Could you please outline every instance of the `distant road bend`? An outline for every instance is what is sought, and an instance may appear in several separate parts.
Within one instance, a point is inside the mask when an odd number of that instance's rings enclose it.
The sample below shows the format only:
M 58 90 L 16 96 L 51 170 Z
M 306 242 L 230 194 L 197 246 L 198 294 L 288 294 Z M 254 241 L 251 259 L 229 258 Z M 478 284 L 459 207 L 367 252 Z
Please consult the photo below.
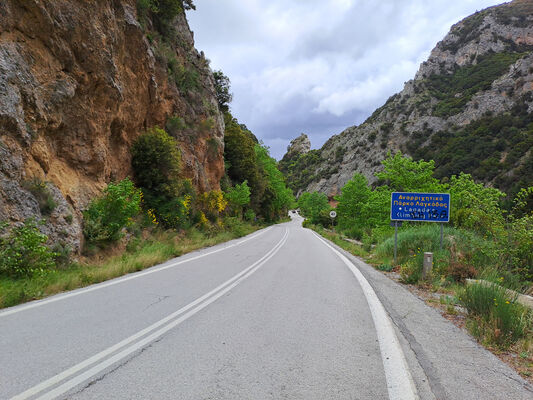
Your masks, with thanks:
M 533 389 L 509 368 L 403 288 L 307 229 L 301 228 L 301 217 L 295 216 L 292 222 L 273 226 L 241 239 L 189 254 L 141 272 L 89 287 L 8 309 L 0 312 L 0 399 L 415 399 L 533 399 Z

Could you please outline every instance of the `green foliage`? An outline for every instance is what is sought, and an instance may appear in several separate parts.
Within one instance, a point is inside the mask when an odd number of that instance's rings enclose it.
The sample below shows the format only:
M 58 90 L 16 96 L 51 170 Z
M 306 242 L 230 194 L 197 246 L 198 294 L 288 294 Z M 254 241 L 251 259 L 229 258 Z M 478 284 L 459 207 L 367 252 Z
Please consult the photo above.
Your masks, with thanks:
M 190 183 L 180 178 L 181 169 L 180 164 L 181 157 L 176 140 L 170 136 L 163 130 L 157 127 L 149 130 L 138 138 L 132 148 L 132 165 L 137 186 L 141 189 L 144 195 L 144 204 L 147 209 L 152 209 L 158 221 L 168 228 L 184 227 L 188 222 L 190 202 L 195 194 Z
M 469 173 L 477 180 L 488 182 L 494 182 L 495 186 L 507 192 L 511 197 L 515 195 L 521 187 L 529 186 L 533 180 L 533 155 L 527 156 L 527 152 L 533 145 L 533 114 L 528 112 L 527 98 L 522 98 L 521 102 L 508 113 L 492 116 L 485 116 L 459 129 L 439 132 L 431 136 L 429 144 L 422 146 L 427 136 L 416 137 L 406 146 L 415 159 L 434 159 L 437 166 L 435 173 L 436 178 L 443 178 L 458 174 L 462 172 Z
M 215 83 L 216 96 L 218 104 L 220 111 L 225 112 L 229 112 L 229 103 L 231 103 L 233 96 L 230 91 L 230 80 L 221 70 L 213 71 L 213 76 Z
M 159 32 L 164 35 L 169 36 L 173 33 L 172 23 L 176 16 L 186 10 L 195 8 L 193 0 L 137 0 L 137 11 L 141 20 L 151 19 L 154 25 Z
M 427 81 L 427 85 L 431 95 L 441 101 L 435 106 L 434 115 L 444 117 L 453 115 L 462 111 L 465 105 L 469 102 L 473 95 L 481 91 L 488 90 L 494 81 L 505 73 L 509 69 L 510 65 L 514 63 L 525 55 L 524 53 L 491 53 L 479 58 L 476 64 L 459 67 L 452 75 L 440 75 L 434 74 L 429 77 Z
M 228 190 L 225 194 L 226 198 L 232 206 L 242 214 L 244 206 L 248 205 L 250 202 L 250 196 L 251 192 L 246 180 L 241 184 L 237 184 L 233 187 Z
M 307 187 L 310 182 L 317 178 L 315 174 L 317 166 L 323 161 L 319 150 L 311 150 L 304 154 L 298 154 L 288 155 L 287 153 L 279 163 L 279 168 L 287 178 L 288 185 L 293 191 L 295 193 Z
M 92 201 L 89 205 L 88 209 L 83 213 L 84 217 L 84 234 L 89 244 L 103 244 L 118 240 L 121 236 L 121 230 L 125 227 L 132 225 L 133 219 L 140 213 L 141 193 L 134 185 L 130 179 L 127 178 L 115 184 L 111 182 L 104 191 L 102 196 Z
M 150 129 L 136 140 L 132 148 L 132 165 L 137 186 L 143 191 L 145 198 L 145 202 L 150 206 L 155 199 L 167 200 L 178 196 L 180 187 L 180 162 L 181 158 L 176 140 L 170 136 L 162 129 L 156 127 Z
M 325 194 L 318 192 L 304 192 L 299 198 L 297 204 L 299 208 L 302 215 L 308 219 L 310 223 L 317 224 L 321 223 L 320 222 L 321 211 L 329 211 L 330 207 L 329 205 L 327 196 Z
M 532 208 L 533 186 L 521 190 L 517 195 L 514 202 L 515 204 L 509 219 L 509 225 L 507 228 L 507 241 L 504 241 L 504 257 L 508 260 L 509 268 L 515 273 L 529 281 L 533 281 L 533 253 L 532 249 L 533 239 L 533 212 Z
M 441 191 L 443 187 L 433 175 L 435 163 L 433 160 L 427 162 L 423 160 L 415 161 L 410 157 L 404 156 L 399 152 L 392 156 L 389 151 L 386 159 L 382 162 L 384 170 L 375 174 L 381 184 L 385 184 L 393 191 L 400 191 L 404 192 L 415 191 L 428 193 Z
M 244 214 L 244 219 L 247 221 L 255 221 L 256 217 L 256 216 L 255 212 L 251 209 L 247 209 L 245 213 Z
M 267 148 L 261 144 L 256 144 L 255 149 L 257 164 L 262 172 L 263 177 L 266 182 L 267 191 L 271 193 L 270 199 L 265 198 L 262 203 L 263 212 L 270 216 L 270 219 L 276 219 L 286 214 L 288 210 L 295 204 L 295 200 L 291 190 L 286 185 L 284 176 L 278 169 L 276 161 L 271 157 Z
M 47 185 L 47 183 L 40 180 L 40 179 L 35 178 L 31 180 L 23 183 L 23 187 L 31 193 L 36 199 L 38 203 L 41 214 L 45 216 L 49 216 L 57 206 L 57 204 L 53 197 L 51 192 Z
M 224 156 L 227 174 L 231 181 L 235 183 L 246 181 L 251 192 L 250 199 L 250 205 L 256 214 L 268 220 L 279 219 L 295 201 L 290 190 L 286 187 L 285 178 L 278 169 L 276 162 L 269 154 L 268 149 L 259 143 L 255 137 L 245 126 L 240 124 L 228 111 L 225 115 L 225 143 Z
M 360 239 L 362 234 L 362 227 L 367 226 L 367 215 L 363 212 L 367 210 L 367 206 L 372 191 L 368 185 L 367 179 L 362 174 L 355 174 L 353 178 L 347 182 L 345 186 L 341 190 L 341 194 L 335 199 L 339 202 L 336 209 L 338 216 L 338 226 L 341 230 L 351 232 L 350 236 Z
M 56 266 L 54 259 L 58 255 L 44 245 L 48 239 L 46 235 L 41 234 L 34 220 L 29 219 L 22 225 L 10 228 L 8 224 L 4 222 L 0 222 L 0 275 L 17 278 L 30 276 L 36 273 L 42 273 Z
M 264 187 L 261 183 L 259 170 L 256 162 L 255 147 L 256 142 L 250 131 L 244 129 L 230 113 L 226 113 L 225 116 L 224 158 L 227 165 L 227 173 L 230 179 L 234 182 L 242 182 L 246 180 L 252 191 L 252 202 L 257 206 L 264 191 Z
M 503 287 L 496 284 L 482 282 L 469 285 L 463 290 L 459 297 L 461 302 L 469 312 L 472 317 L 478 317 L 476 328 L 478 335 L 499 346 L 505 348 L 526 335 L 531 325 L 531 311 L 522 306 L 516 302 L 516 296 L 511 294 L 508 290 Z
M 462 173 L 458 176 L 454 176 L 450 179 L 449 190 L 451 197 L 451 222 L 458 227 L 463 227 L 485 235 L 495 235 L 502 232 L 504 225 L 504 221 L 500 204 L 501 199 L 506 195 L 495 188 L 487 187 L 482 184 L 475 183 L 470 175 Z
M 176 116 L 171 116 L 173 117 L 169 117 L 165 125 L 165 129 L 172 137 L 177 138 L 180 133 L 184 131 L 187 127 L 187 125 L 184 120 L 183 118 Z

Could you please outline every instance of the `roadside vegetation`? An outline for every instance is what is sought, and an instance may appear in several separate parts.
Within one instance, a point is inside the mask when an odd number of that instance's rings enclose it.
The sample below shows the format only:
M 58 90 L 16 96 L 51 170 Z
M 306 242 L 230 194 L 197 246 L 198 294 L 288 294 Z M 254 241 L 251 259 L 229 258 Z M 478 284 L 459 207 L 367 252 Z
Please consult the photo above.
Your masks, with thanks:
M 133 175 L 117 182 L 110 182 L 99 196 L 90 201 L 83 213 L 84 246 L 82 255 L 71 255 L 67 249 L 53 245 L 42 231 L 46 221 L 27 220 L 24 224 L 13 226 L 0 221 L 0 308 L 9 306 L 110 279 L 155 265 L 194 250 L 243 236 L 285 218 L 289 209 L 294 207 L 295 200 L 267 147 L 260 143 L 250 131 L 229 114 L 229 79 L 217 70 L 216 88 L 220 111 L 224 113 L 226 121 L 225 173 L 218 188 L 202 192 L 197 190 L 190 179 L 183 176 L 180 143 L 162 128 L 154 127 L 141 134 L 131 147 Z M 27 184 L 37 194 L 42 207 L 52 207 L 51 196 L 45 183 L 33 181 Z M 173 121 L 182 119 L 173 116 Z
M 518 293 L 531 292 L 533 280 L 533 187 L 522 188 L 515 197 L 509 210 L 504 207 L 505 194 L 497 189 L 475 182 L 470 175 L 462 173 L 440 180 L 434 177 L 434 161 L 415 161 L 398 153 L 387 157 L 383 162 L 384 170 L 376 174 L 379 182 L 371 187 L 364 176 L 357 174 L 342 188 L 340 195 L 335 196 L 337 217 L 333 224 L 328 212 L 332 209 L 326 196 L 320 193 L 303 193 L 298 200 L 300 211 L 306 218 L 304 225 L 314 229 L 343 248 L 363 258 L 380 270 L 395 273 L 401 282 L 431 291 L 445 293 L 449 312 L 456 313 L 456 307 L 467 311 L 467 328 L 480 342 L 498 351 L 513 349 L 532 363 L 533 311 L 518 301 Z M 392 191 L 451 193 L 451 208 L 450 223 L 445 225 L 442 249 L 440 245 L 440 226 L 430 223 L 405 223 L 398 229 L 397 246 L 397 262 L 394 264 L 394 227 L 390 227 L 390 199 Z M 423 252 L 434 252 L 434 263 L 432 273 L 428 279 L 422 280 Z

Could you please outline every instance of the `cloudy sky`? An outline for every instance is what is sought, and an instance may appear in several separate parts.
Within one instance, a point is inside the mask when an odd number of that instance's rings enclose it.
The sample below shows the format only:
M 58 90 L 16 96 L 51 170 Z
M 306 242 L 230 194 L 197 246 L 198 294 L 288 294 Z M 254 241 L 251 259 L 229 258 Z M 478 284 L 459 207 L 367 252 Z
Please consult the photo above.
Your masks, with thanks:
M 196 47 L 204 51 L 214 70 L 221 69 L 231 80 L 234 99 L 231 105 L 232 113 L 270 147 L 272 156 L 282 158 L 289 141 L 303 132 L 310 136 L 313 148 L 319 148 L 331 135 L 339 133 L 347 127 L 361 123 L 390 96 L 402 89 L 404 82 L 414 77 L 420 63 L 425 60 L 436 43 L 444 37 L 454 23 L 478 10 L 504 2 L 491 0 L 195 0 L 197 11 L 188 11 L 188 20 L 195 35 Z

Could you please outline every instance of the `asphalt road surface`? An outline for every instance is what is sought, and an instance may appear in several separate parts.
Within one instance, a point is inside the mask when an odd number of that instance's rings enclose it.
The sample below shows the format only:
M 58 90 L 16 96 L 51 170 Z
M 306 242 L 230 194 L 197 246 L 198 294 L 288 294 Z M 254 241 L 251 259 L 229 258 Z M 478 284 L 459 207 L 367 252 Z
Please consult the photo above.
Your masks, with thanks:
M 301 226 L 301 219 L 297 216 L 292 222 L 274 226 L 237 240 L 189 254 L 141 272 L 93 286 L 0 311 L 0 399 L 57 399 L 321 399 L 533 399 L 533 388 L 494 356 L 395 282 Z

